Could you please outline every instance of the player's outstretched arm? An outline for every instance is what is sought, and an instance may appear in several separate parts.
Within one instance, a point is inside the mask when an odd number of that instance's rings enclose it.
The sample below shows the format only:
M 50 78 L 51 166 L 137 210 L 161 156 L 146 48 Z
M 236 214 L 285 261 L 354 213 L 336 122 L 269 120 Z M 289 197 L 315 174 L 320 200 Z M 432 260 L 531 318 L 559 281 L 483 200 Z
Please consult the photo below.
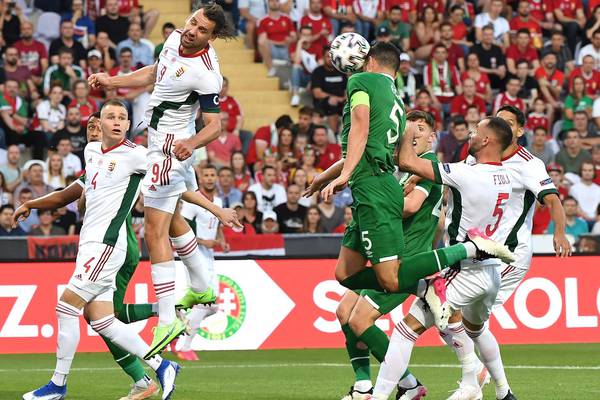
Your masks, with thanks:
M 112 89 L 125 87 L 130 88 L 139 88 L 148 86 L 154 84 L 156 80 L 156 64 L 146 66 L 131 73 L 123 76 L 109 76 L 108 74 L 104 73 L 93 74 L 88 77 L 88 82 L 91 87 L 97 89 Z
M 321 190 L 323 186 L 327 184 L 334 179 L 338 177 L 341 173 L 345 160 L 342 158 L 333 164 L 328 168 L 324 171 L 315 177 L 310 185 L 302 194 L 305 197 L 309 198 L 315 193 Z
M 222 224 L 231 228 L 235 227 L 240 228 L 244 227 L 238 219 L 236 211 L 229 208 L 222 208 L 218 206 L 198 192 L 187 191 L 182 194 L 182 199 L 187 202 L 195 204 L 207 210 L 217 217 Z
M 195 149 L 206 146 L 218 137 L 221 131 L 221 121 L 219 113 L 212 113 L 204 112 L 203 117 L 204 127 L 195 135 L 187 139 L 174 141 L 173 153 L 177 159 L 182 161 L 190 157 Z
M 67 205 L 74 201 L 78 200 L 83 191 L 83 187 L 79 183 L 74 182 L 66 188 L 59 191 L 55 191 L 36 199 L 30 200 L 21 205 L 13 214 L 13 226 L 16 226 L 18 222 L 25 220 L 29 216 L 31 209 L 56 209 Z
M 418 157 L 414 150 L 413 143 L 416 130 L 416 124 L 407 124 L 401 144 L 398 159 L 398 165 L 401 170 L 412 173 L 428 180 L 435 181 L 435 178 L 432 161 Z
M 558 195 L 551 193 L 543 197 L 544 203 L 549 209 L 552 221 L 554 221 L 554 227 L 553 244 L 557 256 L 562 257 L 570 256 L 572 251 L 571 245 L 566 237 L 565 232 L 566 220 L 565 213 Z

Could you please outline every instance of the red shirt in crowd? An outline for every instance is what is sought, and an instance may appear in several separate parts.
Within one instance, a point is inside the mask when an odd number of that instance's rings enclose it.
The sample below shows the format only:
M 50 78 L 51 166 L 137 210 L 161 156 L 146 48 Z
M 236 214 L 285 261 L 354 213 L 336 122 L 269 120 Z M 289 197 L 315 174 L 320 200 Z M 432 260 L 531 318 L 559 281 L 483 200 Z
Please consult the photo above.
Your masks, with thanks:
M 272 126 L 269 125 L 258 128 L 251 142 L 250 143 L 246 157 L 246 164 L 251 165 L 258 161 L 257 157 L 256 148 L 256 140 L 262 140 L 267 142 L 267 147 L 271 147 L 271 140 L 272 136 L 271 127 Z
M 327 31 L 330 35 L 333 31 L 331 21 L 326 16 L 322 15 L 316 20 L 314 16 L 308 15 L 301 17 L 300 26 L 310 26 L 312 31 L 312 35 L 318 35 L 323 31 Z M 328 44 L 328 40 L 326 36 L 321 36 L 317 41 L 322 47 Z
M 467 37 L 468 31 L 467 27 L 465 23 L 462 21 L 455 25 L 452 25 L 453 33 L 453 40 L 463 40 Z
M 599 185 L 600 185 L 600 164 L 595 164 L 595 173 L 596 171 L 595 177 L 593 181 L 595 183 Z
M 465 55 L 464 52 L 463 47 L 454 43 L 452 43 L 450 47 L 446 47 L 448 52 L 448 57 L 447 59 L 450 65 L 455 66 L 457 66 L 457 63 L 459 59 L 463 59 Z M 434 50 L 434 49 L 432 49 L 431 56 L 432 58 Z M 463 38 L 464 40 L 464 35 Z
M 457 95 L 452 99 L 450 108 L 451 110 L 451 115 L 466 115 L 468 107 L 472 105 L 477 106 L 479 112 L 485 114 L 486 112 L 486 104 L 484 100 L 479 96 L 474 96 L 473 102 L 468 102 L 464 95 Z
M 74 107 L 79 109 L 81 116 L 81 125 L 85 127 L 90 117 L 94 112 L 99 111 L 95 101 L 89 98 L 85 103 L 78 103 L 76 99 L 72 100 L 69 105 L 68 108 Z
M 542 31 L 541 27 L 539 23 L 530 18 L 525 22 L 521 17 L 517 15 L 517 16 L 513 18 L 510 22 L 510 29 L 513 31 L 517 31 L 521 29 L 528 29 L 531 34 L 536 34 L 541 35 Z
M 486 74 L 488 73 L 480 72 L 480 76 L 478 80 L 475 81 L 476 87 L 476 93 L 481 94 L 479 95 L 485 96 L 487 93 L 487 87 L 490 83 L 489 76 Z M 468 78 L 472 79 L 466 71 L 460 75 L 461 82 Z
M 546 0 L 530 0 L 530 15 L 538 21 L 542 21 L 546 20 L 545 13 L 552 12 L 554 8 L 551 0 L 550 1 Z
M 533 112 L 528 115 L 526 123 L 526 127 L 532 131 L 539 127 L 543 127 L 548 133 L 550 128 L 549 124 L 549 120 L 545 114 L 540 114 Z
M 281 14 L 278 18 L 275 19 L 267 15 L 262 19 L 260 21 L 258 28 L 258 34 L 266 33 L 268 39 L 274 41 L 279 42 L 283 41 L 293 32 L 295 32 L 295 28 L 291 19 L 285 15 Z
M 241 109 L 238 102 L 234 98 L 230 96 L 226 96 L 224 97 L 220 97 L 219 102 L 221 111 L 226 112 L 229 117 L 228 124 L 226 128 L 227 131 L 232 132 L 235 130 L 237 122 L 237 117 L 241 115 Z
M 444 76 L 444 67 L 440 65 L 438 68 L 439 85 L 442 93 L 441 95 L 437 94 L 436 95 L 439 101 L 443 103 L 450 103 L 455 94 L 449 95 L 449 93 L 454 92 L 454 88 L 460 84 L 460 77 L 456 67 L 448 62 L 447 72 L 449 76 Z M 433 65 L 431 61 L 425 68 L 424 75 L 424 84 L 428 86 L 434 86 L 433 77 Z M 447 81 L 449 77 L 450 82 Z
M 514 98 L 510 96 L 507 92 L 501 92 L 496 98 L 494 105 L 494 110 L 498 110 L 501 107 L 505 105 L 510 105 L 515 107 L 521 110 L 525 110 L 525 105 L 524 101 L 520 98 L 516 97 Z
M 443 0 L 418 0 L 417 3 L 417 12 L 420 16 L 425 7 L 429 6 L 433 8 L 438 14 L 442 14 L 445 12 L 445 8 L 446 2 Z
M 558 87 L 562 87 L 564 80 L 564 75 L 562 71 L 556 70 L 554 72 L 550 77 L 541 65 L 535 72 L 534 76 L 538 80 L 544 78 L 548 80 L 553 86 Z
M 129 15 L 131 12 L 132 8 L 139 8 L 139 5 L 138 0 L 118 0 L 119 6 L 119 14 L 124 15 Z M 106 0 L 100 0 L 100 7 L 105 9 L 106 5 Z
M 48 55 L 44 44 L 34 39 L 30 45 L 25 44 L 23 40 L 19 40 L 12 45 L 19 51 L 21 65 L 27 66 L 34 76 L 41 76 L 42 72 L 41 59 L 48 58 Z
M 600 5 L 600 0 L 589 0 L 588 3 L 588 10 L 587 15 L 591 17 L 593 14 L 594 9 L 599 5 Z
M 207 145 L 207 151 L 211 156 L 211 153 L 220 160 L 228 162 L 231 158 L 232 153 L 235 151 L 241 151 L 241 142 L 238 136 L 232 133 L 228 133 L 224 138 L 220 136 Z
M 569 78 L 569 86 L 570 90 L 572 89 L 573 81 L 575 77 L 581 76 L 584 80 L 587 94 L 593 96 L 597 95 L 600 88 L 600 71 L 594 69 L 591 75 L 587 77 L 583 74 L 581 67 L 576 67 L 570 75 Z
M 335 144 L 329 143 L 324 152 L 319 154 L 318 162 L 319 163 L 315 166 L 323 170 L 325 170 L 335 163 L 337 161 L 341 159 L 341 148 L 339 144 Z
M 338 13 L 342 14 L 346 14 L 347 12 L 346 10 L 352 7 L 353 3 L 353 0 L 330 0 L 327 4 L 327 2 L 323 4 L 323 8 L 328 6 Z
M 382 0 L 383 8 L 388 11 L 394 6 L 399 6 L 402 11 L 401 17 L 401 21 L 408 24 L 410 20 L 409 16 L 411 12 L 416 12 L 416 6 L 414 0 Z
M 553 10 L 561 10 L 564 16 L 568 18 L 575 18 L 577 9 L 583 9 L 583 6 L 581 0 L 553 0 Z
M 538 60 L 538 56 L 537 52 L 534 48 L 530 46 L 526 48 L 524 52 L 520 50 L 516 44 L 513 44 L 508 47 L 506 51 L 506 59 L 512 59 L 516 62 L 522 59 L 527 61 L 531 65 L 533 61 Z

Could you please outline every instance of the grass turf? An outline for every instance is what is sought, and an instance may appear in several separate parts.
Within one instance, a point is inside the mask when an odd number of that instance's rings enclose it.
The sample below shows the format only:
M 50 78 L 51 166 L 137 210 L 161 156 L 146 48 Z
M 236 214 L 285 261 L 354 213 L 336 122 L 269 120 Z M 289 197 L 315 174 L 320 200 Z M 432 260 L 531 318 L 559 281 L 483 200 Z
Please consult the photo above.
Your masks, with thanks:
M 340 399 L 352 383 L 353 378 L 344 350 L 293 350 L 202 352 L 200 362 L 182 362 L 183 369 L 177 381 L 177 389 L 172 399 L 226 399 L 231 400 L 252 399 L 263 400 L 296 399 L 333 400 Z M 501 346 L 508 378 L 514 393 L 519 399 L 534 400 L 563 399 L 592 400 L 600 399 L 599 360 L 600 344 L 579 344 L 575 345 L 553 345 Z M 69 398 L 81 400 L 117 399 L 125 395 L 131 382 L 112 360 L 108 353 L 83 353 L 76 356 L 69 382 Z M 22 394 L 46 383 L 50 377 L 54 366 L 54 354 L 37 355 L 0 355 L 0 375 L 3 383 L 0 389 L 0 399 L 20 399 Z M 412 359 L 416 365 L 410 369 L 429 389 L 428 400 L 445 399 L 449 396 L 448 391 L 456 387 L 460 374 L 455 356 L 447 348 L 415 348 Z M 495 399 L 493 385 L 488 385 L 484 391 L 485 398 Z M 376 379 L 376 367 L 371 378 Z M 378 366 L 374 360 L 372 366 Z

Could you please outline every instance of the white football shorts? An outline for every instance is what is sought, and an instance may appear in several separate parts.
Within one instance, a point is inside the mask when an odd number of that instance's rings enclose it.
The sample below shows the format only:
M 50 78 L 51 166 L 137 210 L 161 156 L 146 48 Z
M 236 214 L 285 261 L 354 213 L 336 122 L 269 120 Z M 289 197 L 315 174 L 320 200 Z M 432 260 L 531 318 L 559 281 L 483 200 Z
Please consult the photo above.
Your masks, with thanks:
M 500 286 L 493 308 L 497 307 L 504 304 L 512 295 L 518 286 L 523 280 L 529 270 L 502 263 L 498 268 L 498 272 L 500 275 Z

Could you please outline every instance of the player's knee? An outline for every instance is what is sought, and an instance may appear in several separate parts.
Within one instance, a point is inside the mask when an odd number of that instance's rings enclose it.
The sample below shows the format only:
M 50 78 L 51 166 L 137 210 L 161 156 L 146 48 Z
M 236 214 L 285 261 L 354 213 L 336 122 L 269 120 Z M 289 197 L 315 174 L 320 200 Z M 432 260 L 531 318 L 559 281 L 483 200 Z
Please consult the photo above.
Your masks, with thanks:
M 347 323 L 349 319 L 351 311 L 351 309 L 348 305 L 341 301 L 336 309 L 336 316 L 341 325 L 343 325 Z
M 353 313 L 350 317 L 348 323 L 352 331 L 358 336 L 359 336 L 370 327 L 372 323 L 369 319 Z

